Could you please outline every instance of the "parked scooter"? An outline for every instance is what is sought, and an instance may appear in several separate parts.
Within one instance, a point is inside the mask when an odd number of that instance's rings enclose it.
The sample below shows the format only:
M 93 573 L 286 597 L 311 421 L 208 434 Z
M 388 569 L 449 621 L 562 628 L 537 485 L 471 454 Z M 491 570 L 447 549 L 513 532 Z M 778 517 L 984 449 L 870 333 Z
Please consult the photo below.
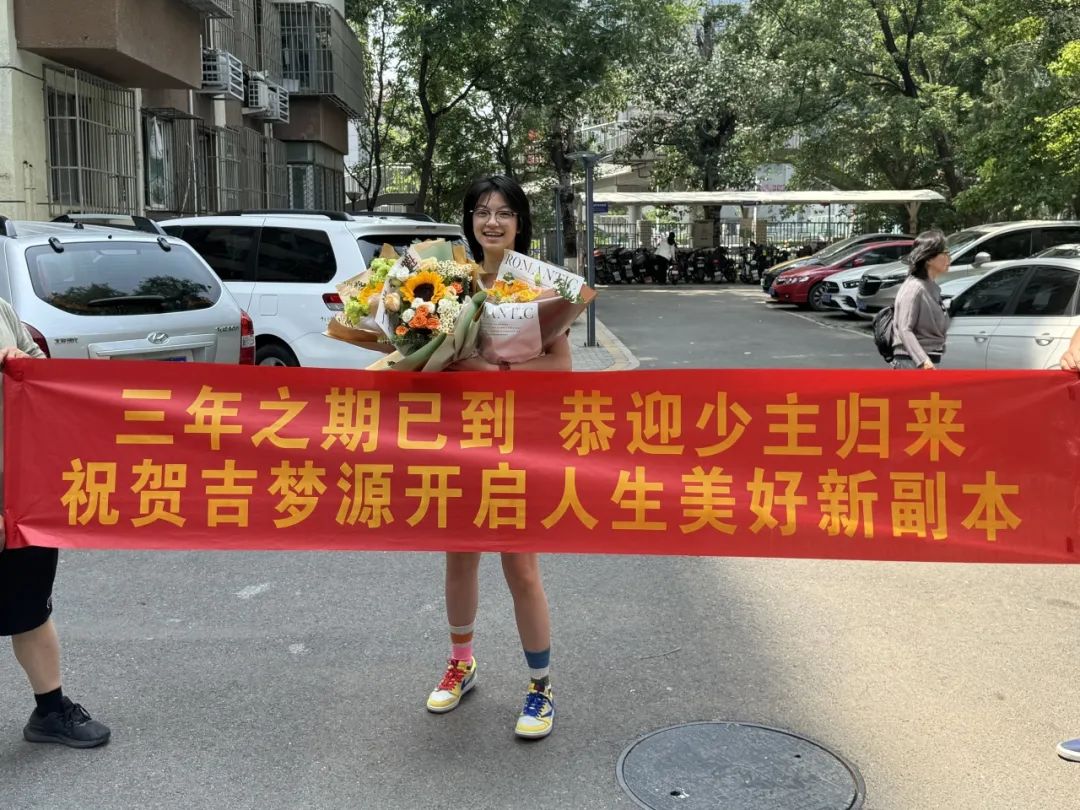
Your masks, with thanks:
M 633 269 L 633 253 L 630 249 L 615 245 L 610 256 L 617 271 L 621 276 L 623 283 L 630 283 L 640 281 L 634 276 Z
M 593 249 L 593 259 L 596 279 L 598 283 L 605 284 L 612 284 L 617 283 L 616 278 L 611 268 L 606 259 L 603 248 L 598 247 Z
M 656 280 L 653 260 L 654 258 L 648 248 L 643 247 L 639 247 L 632 250 L 631 264 L 633 275 L 636 282 L 643 283 L 652 283 Z

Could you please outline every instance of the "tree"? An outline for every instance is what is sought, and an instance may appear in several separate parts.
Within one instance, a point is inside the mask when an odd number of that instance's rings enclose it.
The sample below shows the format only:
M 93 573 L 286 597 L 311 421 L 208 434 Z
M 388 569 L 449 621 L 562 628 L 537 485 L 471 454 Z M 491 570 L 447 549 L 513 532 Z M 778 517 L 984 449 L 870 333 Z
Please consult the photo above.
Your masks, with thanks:
M 950 201 L 964 191 L 974 179 L 961 145 L 987 74 L 986 38 L 977 13 L 978 3 L 956 0 L 760 0 L 754 5 L 761 54 L 783 61 L 792 80 L 775 106 L 776 114 L 761 123 L 789 135 L 800 134 L 802 143 L 790 156 L 801 179 L 855 188 L 927 186 L 940 189 Z
M 368 33 L 365 51 L 365 68 L 368 74 L 370 91 L 367 106 L 357 126 L 360 161 L 350 169 L 364 195 L 364 203 L 368 211 L 374 211 L 384 184 L 385 156 L 396 129 L 401 126 L 406 104 L 406 91 L 399 76 L 400 58 L 395 42 L 396 12 L 397 3 L 392 0 L 370 0 L 362 5 L 356 0 L 352 0 L 349 10 L 351 14 L 363 16 L 351 18 L 352 23 L 357 29 Z
M 506 33 L 510 28 L 514 4 L 461 0 L 440 3 L 435 0 L 410 0 L 397 4 L 399 15 L 399 39 L 402 44 L 403 65 L 408 69 L 420 110 L 424 133 L 423 147 L 419 159 L 419 190 L 414 210 L 425 211 L 433 176 L 436 152 L 445 121 L 484 83 L 492 83 L 506 46 Z
M 1080 176 L 1074 169 L 1076 155 L 1066 147 L 1068 136 L 1077 130 L 1067 122 L 1080 93 L 1074 94 L 1070 103 L 1068 57 L 1070 37 L 1078 36 L 1076 9 L 1044 0 L 1011 0 L 982 6 L 982 29 L 987 32 L 989 73 L 982 98 L 973 113 L 968 148 L 977 181 L 956 199 L 959 210 L 970 220 L 988 220 L 1030 215 L 1054 215 L 1070 209 L 1080 215 Z M 1065 142 L 1057 138 L 1058 132 L 1066 135 Z
M 573 184 L 574 160 L 568 156 L 580 148 L 579 126 L 586 117 L 605 113 L 611 115 L 625 107 L 628 96 L 625 85 L 630 66 L 664 44 L 688 18 L 686 4 L 669 0 L 516 0 L 508 36 L 497 99 L 501 104 L 511 100 L 525 103 L 529 111 L 540 111 L 542 119 L 538 127 L 548 159 L 548 169 L 555 178 L 561 202 L 566 253 L 571 257 L 577 252 Z

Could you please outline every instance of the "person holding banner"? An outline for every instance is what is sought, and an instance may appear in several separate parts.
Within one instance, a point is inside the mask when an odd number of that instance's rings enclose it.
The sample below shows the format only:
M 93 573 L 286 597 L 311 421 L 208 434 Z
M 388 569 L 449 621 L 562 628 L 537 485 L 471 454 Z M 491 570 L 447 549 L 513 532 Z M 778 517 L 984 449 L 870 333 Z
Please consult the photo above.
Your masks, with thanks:
M 941 231 L 931 230 L 918 235 L 908 260 L 910 265 L 909 275 L 898 290 L 894 306 L 893 335 L 894 358 L 891 366 L 895 369 L 935 369 L 940 362 L 945 348 L 945 339 L 949 318 L 943 306 L 937 279 L 949 271 L 950 259 L 945 238 Z
M 14 653 L 33 689 L 36 705 L 23 731 L 24 738 L 31 742 L 63 744 L 75 748 L 92 748 L 108 743 L 111 731 L 63 694 L 61 686 L 60 647 L 55 626 L 51 618 L 52 592 L 58 561 L 58 550 L 34 547 L 5 550 L 6 530 L 0 521 L 0 636 L 10 636 Z M 10 304 L 0 298 L 0 369 L 10 359 L 47 357 L 35 343 Z M 0 475 L 0 496 L 2 496 L 2 475 Z
M 1060 358 L 1060 366 L 1064 371 L 1076 373 L 1080 371 L 1080 329 L 1076 329 L 1072 337 L 1069 346 Z M 1056 751 L 1059 757 L 1069 761 L 1080 762 L 1080 737 L 1062 741 L 1057 746 Z
M 540 739 L 549 735 L 553 728 L 555 709 L 549 673 L 551 638 L 549 606 L 541 577 L 537 553 L 501 553 L 502 569 L 513 599 L 515 618 L 530 678 L 524 705 L 515 725 L 515 735 L 527 739 Z M 468 191 L 464 199 L 463 228 L 474 259 L 482 266 L 481 285 L 486 288 L 494 283 L 505 251 L 511 250 L 527 255 L 531 240 L 531 220 L 528 200 L 520 185 L 509 177 L 493 176 L 477 180 Z M 449 552 L 446 556 L 445 597 L 452 652 L 444 675 L 427 700 L 428 711 L 445 714 L 458 706 L 463 695 L 476 686 L 477 666 L 473 651 L 473 634 L 478 602 L 480 553 Z M 468 371 L 571 371 L 571 353 L 565 333 L 552 342 L 541 356 L 516 364 L 493 364 L 478 356 L 456 362 L 449 370 Z

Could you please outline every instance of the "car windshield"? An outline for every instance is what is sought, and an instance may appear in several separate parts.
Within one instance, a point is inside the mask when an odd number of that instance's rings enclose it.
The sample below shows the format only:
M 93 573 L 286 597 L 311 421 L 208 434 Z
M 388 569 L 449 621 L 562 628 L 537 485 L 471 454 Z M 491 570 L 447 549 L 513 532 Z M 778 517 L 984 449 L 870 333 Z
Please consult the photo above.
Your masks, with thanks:
M 946 246 L 947 250 L 954 258 L 963 253 L 975 242 L 986 235 L 987 231 L 979 229 L 970 229 L 972 230 L 961 231 L 950 235 L 946 240 Z
M 377 234 L 373 235 L 362 236 L 357 239 L 366 266 L 370 265 L 371 261 L 379 255 L 384 244 L 390 245 L 398 255 L 403 254 L 408 247 L 417 242 L 439 239 L 443 239 L 455 245 L 463 245 L 468 255 L 469 249 L 463 239 L 435 235 L 413 234 Z
M 153 314 L 204 309 L 213 306 L 221 296 L 221 287 L 213 275 L 190 249 L 175 245 L 167 252 L 156 242 L 107 242 L 65 243 L 61 253 L 47 245 L 31 247 L 26 250 L 26 261 L 35 294 L 43 301 L 63 311 L 79 315 L 98 316 Z

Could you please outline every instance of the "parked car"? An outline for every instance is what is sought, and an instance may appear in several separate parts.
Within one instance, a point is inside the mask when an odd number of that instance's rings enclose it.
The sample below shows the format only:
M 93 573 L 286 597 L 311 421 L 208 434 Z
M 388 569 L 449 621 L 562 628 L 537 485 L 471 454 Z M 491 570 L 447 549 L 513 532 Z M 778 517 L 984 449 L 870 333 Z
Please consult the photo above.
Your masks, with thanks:
M 1035 255 L 1034 258 L 1080 258 L 1080 244 L 1072 243 L 1066 243 L 1049 248 Z
M 187 244 L 146 227 L 141 230 L 121 230 L 68 221 L 51 223 L 12 221 L 0 215 L 0 296 L 11 303 L 39 347 L 50 357 L 73 359 L 153 360 L 228 363 L 254 363 L 254 331 L 251 319 L 204 261 Z
M 857 266 L 834 274 L 826 280 L 822 301 L 825 306 L 831 309 L 840 311 L 853 316 L 857 315 L 856 302 L 857 289 L 862 276 L 870 269 L 865 266 Z
M 791 268 L 781 273 L 773 283 L 770 293 L 778 302 L 808 306 L 818 312 L 828 308 L 824 301 L 826 279 L 840 271 L 892 262 L 909 252 L 913 243 L 910 239 L 878 243 L 863 244 L 850 251 L 822 264 L 813 264 Z
M 1080 323 L 1077 294 L 1080 283 L 1080 258 L 1039 258 L 1006 263 L 975 281 L 970 287 L 953 298 L 949 306 L 951 317 L 943 363 L 950 368 L 999 369 L 1054 369 Z
M 948 237 L 947 244 L 953 262 L 944 280 L 984 274 L 997 267 L 999 262 L 1023 259 L 1060 244 L 1080 242 L 1080 221 L 1026 221 L 1022 222 L 987 224 L 955 233 Z M 898 262 L 863 274 L 856 299 L 857 311 L 868 318 L 893 302 L 899 285 L 909 272 L 906 264 Z
M 799 257 L 774 265 L 766 270 L 761 279 L 762 289 L 768 292 L 773 282 L 778 275 L 788 269 L 813 264 L 826 264 L 830 260 L 838 257 L 861 245 L 865 244 L 912 238 L 906 234 L 877 233 L 857 234 L 828 245 L 810 256 Z
M 343 368 L 362 368 L 382 355 L 327 337 L 324 333 L 330 319 L 344 308 L 336 288 L 339 283 L 364 271 L 386 242 L 402 253 L 413 242 L 436 238 L 462 242 L 461 226 L 435 223 L 428 217 L 396 215 L 350 215 L 339 212 L 282 211 L 231 211 L 220 215 L 172 219 L 161 223 L 167 233 L 182 238 L 207 261 L 255 320 L 256 362 L 261 365 Z

